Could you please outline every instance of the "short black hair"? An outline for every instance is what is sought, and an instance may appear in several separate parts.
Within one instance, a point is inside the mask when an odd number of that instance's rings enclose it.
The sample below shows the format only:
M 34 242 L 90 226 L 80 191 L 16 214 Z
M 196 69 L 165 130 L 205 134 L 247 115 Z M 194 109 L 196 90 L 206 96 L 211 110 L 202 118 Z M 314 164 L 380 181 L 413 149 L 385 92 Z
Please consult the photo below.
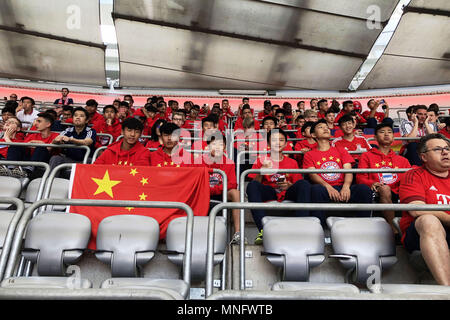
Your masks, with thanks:
M 286 110 L 279 108 L 281 109 L 277 109 L 275 113 L 275 115 L 279 114 L 280 113 L 284 115 L 286 115 Z
M 127 97 L 131 98 L 131 101 L 134 102 L 134 100 L 132 96 L 133 95 L 128 94 L 126 95 L 124 95 L 124 99 Z
M 218 119 L 219 120 L 217 116 L 211 115 L 208 116 L 202 119 L 202 127 L 205 122 L 211 122 L 215 125 L 219 124 L 218 123 Z
M 2 114 L 8 112 L 12 113 L 14 116 L 16 113 L 16 109 L 18 105 L 16 101 L 15 106 L 13 105 L 15 104 L 9 104 L 7 103 L 11 101 L 8 101 L 5 105 L 5 106 L 2 110 Z M 12 102 L 14 102 L 13 100 Z
M 49 113 L 56 121 L 57 116 L 57 112 L 56 111 L 52 109 L 49 109 L 45 111 L 45 113 Z
M 220 131 L 216 131 L 217 134 L 212 134 L 208 136 L 206 141 L 208 145 L 214 141 L 220 139 L 216 139 L 217 136 L 220 136 L 224 144 L 226 144 L 226 138 Z
M 268 105 L 271 106 L 272 105 L 270 100 L 265 100 L 264 102 L 264 106 Z
M 117 108 L 113 105 L 106 105 L 105 107 L 104 105 L 103 112 L 104 114 L 107 109 L 111 109 L 115 112 L 113 113 L 117 113 L 118 112 Z
M 415 112 L 416 112 L 420 109 L 427 111 L 428 111 L 428 107 L 427 109 L 426 105 L 416 105 L 414 111 Z
M 287 143 L 288 138 L 288 134 L 283 130 L 278 128 L 277 128 L 270 130 L 267 134 L 267 141 L 270 146 L 270 141 L 272 134 L 276 134 L 277 133 L 282 134 L 285 138 Z
M 244 104 L 242 107 L 242 111 L 247 109 L 251 110 L 251 108 L 249 104 Z
M 154 123 L 151 129 L 151 139 L 152 141 L 156 141 L 158 140 L 158 136 L 156 130 L 166 123 L 167 121 L 163 119 L 157 119 Z M 139 119 L 138 121 L 140 122 Z
M 123 106 L 127 108 L 130 108 L 129 103 L 126 101 L 120 101 L 119 106 L 119 107 Z
M 73 113 L 74 107 L 70 105 L 64 105 L 63 107 L 63 111 L 70 111 L 73 116 Z
M 90 117 L 89 113 L 88 112 L 85 108 L 81 107 L 77 107 L 73 109 L 72 115 L 74 115 L 76 111 L 81 111 L 85 113 L 87 119 L 91 118 Z
M 160 130 L 161 134 L 171 134 L 177 130 L 180 129 L 178 125 L 175 124 L 170 122 L 167 122 L 162 125 L 161 124 Z
M 86 106 L 91 106 L 98 107 L 98 104 L 96 100 L 94 99 L 90 99 L 86 101 Z
M 318 104 L 319 108 L 322 103 L 327 103 L 329 102 L 325 99 L 320 99 L 322 100 L 319 100 L 317 106 Z
M 347 100 L 342 103 L 343 109 L 344 109 L 346 105 L 351 104 L 353 104 L 353 101 L 351 100 Z
M 316 122 L 308 121 L 302 126 L 301 131 L 302 133 L 305 132 L 308 127 L 310 127 L 311 128 L 315 123 Z
M 311 126 L 310 132 L 313 133 L 315 132 L 315 128 L 320 124 L 326 124 L 327 126 L 327 123 L 325 119 L 320 119 Z
M 378 131 L 386 127 L 390 128 L 393 132 L 393 127 L 391 123 L 387 122 L 382 122 L 378 124 L 375 129 L 374 134 L 375 135 L 376 135 Z
M 351 116 L 353 115 L 348 114 L 344 114 L 338 121 L 338 125 L 341 126 L 343 123 L 351 121 L 351 122 L 355 122 L 355 119 Z
M 14 115 L 15 113 L 16 108 L 17 110 L 18 105 L 17 101 L 12 100 L 8 100 L 5 104 L 4 108 L 9 107 L 9 108 L 13 108 L 14 110 Z
M 263 126 L 265 122 L 269 120 L 275 121 L 274 122 L 276 126 L 278 123 L 278 119 L 275 117 L 271 116 L 267 116 L 262 120 L 262 124 Z
M 55 120 L 53 116 L 49 113 L 45 112 L 42 112 L 37 115 L 39 117 L 41 117 L 45 119 L 52 124 L 53 124 Z
M 335 114 L 334 110 L 331 109 L 333 108 L 329 108 L 325 113 L 325 116 L 331 113 Z
M 143 130 L 143 125 L 141 121 L 137 119 L 130 117 L 131 118 L 126 118 L 122 123 L 122 130 L 126 129 L 124 128 L 139 130 L 142 132 Z
M 35 100 L 33 98 L 26 96 L 22 97 L 21 97 L 20 101 L 23 102 L 25 100 L 29 100 L 31 101 L 32 105 L 35 105 Z

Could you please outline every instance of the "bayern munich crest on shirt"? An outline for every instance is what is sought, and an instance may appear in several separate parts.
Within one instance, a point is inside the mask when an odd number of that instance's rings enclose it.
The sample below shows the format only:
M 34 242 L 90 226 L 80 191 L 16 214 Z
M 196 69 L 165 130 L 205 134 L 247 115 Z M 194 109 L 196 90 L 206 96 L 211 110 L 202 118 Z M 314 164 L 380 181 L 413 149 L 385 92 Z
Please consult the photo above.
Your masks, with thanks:
M 320 169 L 328 170 L 333 169 L 340 169 L 340 167 L 336 162 L 332 161 L 325 161 L 320 167 Z M 325 174 L 321 174 L 321 175 L 325 180 L 330 181 L 336 181 L 340 179 L 341 175 L 340 173 L 323 173 Z
M 379 173 L 380 182 L 381 182 L 387 185 L 394 184 L 398 179 L 398 175 L 394 173 Z M 392 169 L 389 167 L 383 167 L 380 169 Z
M 213 187 L 218 185 L 222 183 L 222 177 L 221 175 L 217 173 L 214 173 L 210 175 L 209 183 L 210 181 L 210 187 Z

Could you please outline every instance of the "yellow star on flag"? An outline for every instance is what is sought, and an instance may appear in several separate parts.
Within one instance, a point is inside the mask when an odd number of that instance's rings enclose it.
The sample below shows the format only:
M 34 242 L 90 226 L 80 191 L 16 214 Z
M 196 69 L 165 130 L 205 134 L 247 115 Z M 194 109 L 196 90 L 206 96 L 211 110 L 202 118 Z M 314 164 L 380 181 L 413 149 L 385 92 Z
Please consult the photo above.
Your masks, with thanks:
M 121 181 L 111 180 L 110 179 L 108 170 L 107 169 L 102 179 L 95 178 L 91 178 L 98 186 L 98 187 L 94 194 L 95 195 L 99 194 L 103 192 L 107 193 L 111 198 L 115 198 L 113 196 L 112 188 L 116 185 L 120 183 L 121 183 Z
M 144 194 L 144 192 L 140 195 L 139 196 L 140 200 L 145 201 L 147 196 L 148 195 Z
M 130 174 L 134 176 L 138 173 L 136 168 L 132 168 L 134 169 L 131 169 Z
M 125 209 L 129 211 L 130 213 L 132 209 L 133 211 L 134 207 L 126 207 Z
M 148 178 L 142 178 L 140 181 L 144 187 L 145 184 L 148 184 Z

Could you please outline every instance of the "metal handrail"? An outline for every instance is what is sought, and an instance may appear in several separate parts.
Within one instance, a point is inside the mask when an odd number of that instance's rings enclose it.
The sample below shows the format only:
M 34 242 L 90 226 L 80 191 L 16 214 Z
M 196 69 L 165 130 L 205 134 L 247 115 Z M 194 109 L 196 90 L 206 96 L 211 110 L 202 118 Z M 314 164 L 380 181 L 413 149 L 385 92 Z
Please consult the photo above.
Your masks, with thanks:
M 207 252 L 206 291 L 206 297 L 209 297 L 213 291 L 213 255 L 215 227 L 215 219 L 218 212 L 224 209 L 241 209 L 241 217 L 243 209 L 286 210 L 318 210 L 339 211 L 343 210 L 352 211 L 368 210 L 381 211 L 391 210 L 412 211 L 424 210 L 429 211 L 450 211 L 450 205 L 437 205 L 397 204 L 360 204 L 338 203 L 329 203 L 327 204 L 321 203 L 250 203 L 234 203 L 220 204 L 213 208 L 209 215 Z M 240 274 L 240 290 L 245 290 L 245 257 L 241 255 Z M 241 246 L 244 246 L 243 237 L 241 234 Z
M 63 148 L 67 148 L 84 149 L 87 151 L 86 152 L 82 163 L 86 164 L 90 153 L 90 147 L 85 145 L 65 144 L 56 144 L 34 143 L 14 142 L 0 142 L 0 145 L 4 145 L 28 147 L 42 147 Z
M 183 279 L 190 287 L 191 279 L 192 240 L 193 234 L 193 224 L 194 214 L 192 209 L 187 204 L 179 202 L 144 201 L 108 200 L 76 199 L 43 199 L 34 203 L 28 208 L 24 212 L 18 224 L 17 229 L 12 244 L 10 256 L 6 267 L 5 278 L 9 278 L 12 277 L 15 263 L 20 253 L 20 250 L 26 228 L 34 210 L 43 205 L 69 205 L 80 206 L 109 207 L 125 207 L 148 208 L 172 208 L 184 210 L 187 216 L 185 243 L 185 253 L 183 259 Z
M 404 173 L 412 168 L 405 168 L 403 169 L 326 169 L 328 170 L 320 169 L 251 169 L 245 170 L 239 178 L 240 184 L 240 198 L 241 204 L 244 203 L 245 195 L 245 191 L 244 187 L 245 178 L 248 174 L 253 173 L 258 173 L 262 175 L 266 174 L 285 173 L 295 173 L 299 174 L 308 173 L 316 173 L 318 174 L 326 172 L 333 173 Z M 241 269 L 243 273 L 241 273 L 241 288 L 245 282 L 245 265 L 244 244 L 242 241 L 240 244 L 240 263 Z M 245 222 L 244 210 L 241 208 L 240 215 L 240 223 L 244 224 Z M 245 229 L 241 227 L 241 239 L 245 238 Z
M 17 225 L 22 215 L 24 210 L 24 206 L 23 201 L 17 198 L 10 198 L 0 197 L 0 203 L 8 203 L 16 205 L 16 212 L 13 217 L 8 226 L 0 256 L 0 283 L 3 279 L 3 278 L 10 251 L 11 247 L 11 242 L 14 236 Z
M 107 146 L 103 146 L 98 148 L 97 148 L 93 155 L 91 162 L 91 164 L 93 164 L 97 158 L 100 151 L 108 149 L 107 148 Z

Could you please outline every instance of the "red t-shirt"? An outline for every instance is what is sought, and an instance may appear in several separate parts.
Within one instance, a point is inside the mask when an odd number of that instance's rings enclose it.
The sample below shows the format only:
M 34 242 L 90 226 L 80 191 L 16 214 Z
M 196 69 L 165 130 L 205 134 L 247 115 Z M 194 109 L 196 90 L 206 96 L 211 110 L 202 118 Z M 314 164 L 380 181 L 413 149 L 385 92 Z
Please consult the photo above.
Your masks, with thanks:
M 398 155 L 392 150 L 386 155 L 374 147 L 370 151 L 363 153 L 359 161 L 358 168 L 363 169 L 385 169 L 410 168 L 411 166 L 407 159 Z M 358 184 L 364 184 L 370 187 L 373 183 L 378 182 L 383 183 L 390 186 L 392 192 L 398 194 L 400 181 L 404 174 L 390 173 L 358 173 L 356 176 L 356 180 Z
M 6 158 L 7 157 L 7 153 L 8 151 L 9 145 L 0 145 L 0 155 L 4 157 L 2 158 Z M 18 135 L 16 132 L 16 137 L 13 139 L 10 140 L 13 142 L 23 142 L 23 135 Z M 0 139 L 1 142 L 5 142 L 6 141 L 3 137 L 2 139 Z
M 355 161 L 348 152 L 344 149 L 337 147 L 330 147 L 330 149 L 326 151 L 321 151 L 317 149 L 313 149 L 305 154 L 303 160 L 303 169 L 312 168 L 324 170 L 331 169 L 343 169 L 343 165 L 347 163 L 353 164 Z M 319 175 L 323 180 L 332 186 L 338 186 L 343 185 L 344 181 L 345 174 L 339 173 L 325 173 Z
M 450 132 L 447 131 L 446 127 L 445 127 L 438 132 L 439 133 L 443 135 L 449 139 L 450 139 Z
M 150 153 L 150 166 L 164 167 L 168 166 L 171 167 L 178 167 L 189 166 L 192 162 L 192 155 L 187 152 L 182 148 L 177 147 L 173 152 L 172 156 L 168 154 L 163 151 L 163 147 L 161 147 L 157 150 Z
M 363 151 L 367 151 L 371 149 L 372 148 L 368 142 L 365 137 L 361 136 L 355 135 L 352 141 L 350 141 L 346 139 L 342 136 L 337 138 L 332 141 L 332 146 L 334 147 L 338 147 L 343 148 L 348 151 L 356 151 L 357 149 L 358 144 L 362 150 Z M 360 155 L 358 154 L 354 154 L 352 155 L 355 159 L 359 159 Z
M 235 164 L 233 161 L 223 156 L 219 163 L 214 163 L 208 154 L 203 154 L 203 163 L 199 166 L 206 167 L 212 169 L 219 169 L 225 172 L 227 179 L 227 190 L 237 189 L 236 171 Z M 210 195 L 222 195 L 223 189 L 223 179 L 221 174 L 211 172 L 209 176 L 210 176 Z
M 381 123 L 385 117 L 385 114 L 382 112 L 376 112 L 374 116 L 378 123 Z M 363 112 L 362 115 L 365 119 L 368 119 L 370 112 L 371 111 L 367 110 Z
M 243 130 L 243 118 L 239 117 L 236 121 L 235 123 L 234 130 Z M 255 118 L 254 121 L 254 128 L 255 130 L 259 130 L 260 128 L 260 124 Z
M 285 173 L 280 172 L 275 174 L 262 176 L 262 184 L 270 186 L 276 190 L 277 194 L 277 200 L 281 202 L 284 198 L 286 192 L 278 189 L 277 182 L 280 177 L 285 176 L 285 178 L 292 183 L 294 183 L 303 178 L 301 174 Z M 270 155 L 264 156 L 258 158 L 256 162 L 253 164 L 252 169 L 261 169 L 263 164 L 266 159 L 273 162 L 272 169 L 299 169 L 296 161 L 286 156 L 284 156 L 282 161 L 276 161 L 271 159 Z M 257 174 L 249 174 L 249 178 L 253 179 Z
M 399 194 L 401 203 L 407 204 L 413 201 L 422 201 L 428 204 L 450 204 L 450 170 L 447 178 L 442 178 L 434 175 L 422 166 L 417 168 L 412 169 L 405 173 L 400 182 Z M 404 211 L 400 222 L 400 228 L 402 232 L 402 243 L 404 240 L 406 230 L 415 219 L 408 212 Z M 450 214 L 450 211 L 446 211 L 447 214 Z

